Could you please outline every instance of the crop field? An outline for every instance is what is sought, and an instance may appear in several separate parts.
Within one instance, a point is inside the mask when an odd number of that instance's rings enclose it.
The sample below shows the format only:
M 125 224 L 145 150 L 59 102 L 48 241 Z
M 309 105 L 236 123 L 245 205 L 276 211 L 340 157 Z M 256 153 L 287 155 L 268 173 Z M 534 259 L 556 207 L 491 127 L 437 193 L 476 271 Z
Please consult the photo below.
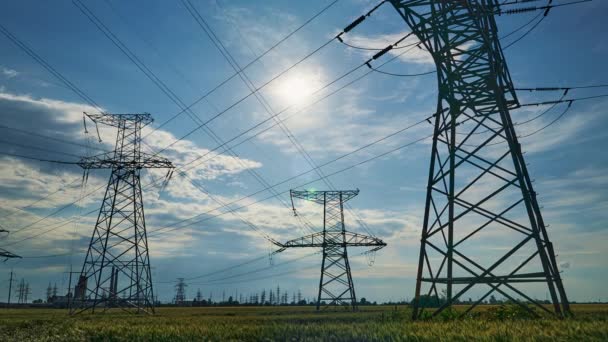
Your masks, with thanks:
M 70 318 L 63 309 L 0 309 L 0 341 L 198 341 L 202 340 L 221 341 L 315 341 L 319 340 L 342 341 L 356 341 L 461 340 L 582 340 L 608 341 L 608 305 L 573 305 L 574 317 L 562 320 L 547 318 L 530 318 L 504 307 L 483 307 L 477 315 L 457 320 L 446 315 L 431 321 L 411 321 L 409 316 L 411 312 L 407 306 L 372 306 L 362 307 L 359 312 L 315 312 L 313 307 L 218 307 L 196 308 L 159 308 L 155 316 L 131 315 L 116 311 L 93 315 L 88 314 Z

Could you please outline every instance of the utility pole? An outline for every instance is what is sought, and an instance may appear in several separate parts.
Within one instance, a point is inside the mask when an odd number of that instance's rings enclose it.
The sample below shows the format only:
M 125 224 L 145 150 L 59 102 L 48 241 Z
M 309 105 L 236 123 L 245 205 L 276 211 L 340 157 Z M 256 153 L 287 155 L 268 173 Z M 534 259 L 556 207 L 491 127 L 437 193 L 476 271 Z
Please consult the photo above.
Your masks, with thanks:
M 346 231 L 344 220 L 344 203 L 358 195 L 359 190 L 330 191 L 302 191 L 290 190 L 294 214 L 297 215 L 293 199 L 298 198 L 313 202 L 323 206 L 323 230 L 319 232 L 286 242 L 279 251 L 289 248 L 322 248 L 323 254 L 317 301 L 317 310 L 320 310 L 321 302 L 327 301 L 325 308 L 336 305 L 349 304 L 354 312 L 357 308 L 357 303 L 347 251 L 347 247 L 373 247 L 370 251 L 374 252 L 386 246 L 385 242 L 375 237 L 363 235 Z M 277 302 L 287 301 L 280 297 L 277 289 Z
M 436 316 L 472 292 L 483 291 L 481 297 L 461 314 L 467 314 L 491 295 L 499 294 L 533 313 L 526 303 L 531 303 L 543 312 L 563 316 L 570 311 L 552 244 L 549 238 L 510 112 L 520 106 L 503 52 L 494 15 L 502 13 L 498 0 L 445 1 L 441 0 L 390 0 L 393 6 L 432 57 L 436 65 L 438 85 L 438 104 L 434 119 L 434 129 L 414 302 L 413 319 L 421 318 L 425 307 L 433 307 L 431 314 Z M 531 283 L 544 284 L 550 293 L 553 311 L 526 293 Z M 498 252 L 484 249 L 490 238 L 499 241 L 506 250 Z
M 110 169 L 111 173 L 106 190 L 78 281 L 70 312 L 76 314 L 89 310 L 93 313 L 98 306 L 104 311 L 115 305 L 133 313 L 154 313 L 154 297 L 147 236 L 140 176 L 141 169 L 169 169 L 165 182 L 170 178 L 174 165 L 165 158 L 141 152 L 141 129 L 153 121 L 150 114 L 84 114 L 97 125 L 101 124 L 117 128 L 117 132 L 114 151 L 90 157 L 84 157 L 77 163 L 84 169 L 85 179 L 91 169 Z M 110 288 L 110 295 L 103 296 L 105 288 Z M 125 300 L 114 301 L 118 297 L 123 297 Z

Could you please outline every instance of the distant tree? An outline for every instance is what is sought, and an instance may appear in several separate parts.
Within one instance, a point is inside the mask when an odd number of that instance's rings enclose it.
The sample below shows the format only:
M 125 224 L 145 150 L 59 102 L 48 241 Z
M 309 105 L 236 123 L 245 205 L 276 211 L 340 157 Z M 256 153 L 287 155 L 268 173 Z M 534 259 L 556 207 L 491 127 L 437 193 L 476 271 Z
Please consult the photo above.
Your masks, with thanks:
M 37 299 L 32 302 L 34 304 L 42 304 L 44 301 L 41 299 Z
M 494 295 L 491 295 L 489 299 L 489 304 L 497 304 L 498 302 Z
M 361 297 L 359 303 L 361 305 L 368 305 L 369 303 L 366 299 L 365 297 Z

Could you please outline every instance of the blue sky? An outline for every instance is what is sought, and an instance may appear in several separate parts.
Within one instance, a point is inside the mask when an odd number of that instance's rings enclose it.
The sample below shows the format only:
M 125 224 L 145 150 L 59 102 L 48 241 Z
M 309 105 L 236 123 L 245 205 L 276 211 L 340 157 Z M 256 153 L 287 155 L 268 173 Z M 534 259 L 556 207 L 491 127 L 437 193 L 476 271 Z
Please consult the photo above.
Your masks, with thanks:
M 566 116 L 552 127 L 521 141 L 562 270 L 567 292 L 572 300 L 606 300 L 608 223 L 608 168 L 605 99 L 576 102 Z M 70 263 L 79 270 L 103 192 L 97 191 L 74 206 L 34 223 L 79 198 L 81 170 L 77 166 L 54 165 L 0 155 L 0 224 L 13 232 L 0 241 L 0 245 L 22 256 L 72 254 L 56 258 L 11 260 L 0 265 L 2 287 L 6 287 L 10 268 L 31 283 L 34 298 L 42 297 L 49 281 L 65 288 Z M 109 112 L 150 112 L 155 118 L 151 131 L 180 110 L 69 1 L 44 2 L 28 0 L 1 4 L 0 23 Z M 427 140 L 329 178 L 337 188 L 362 190 L 349 204 L 388 246 L 379 252 L 372 268 L 360 251 L 351 251 L 357 295 L 380 301 L 412 298 L 430 152 Z M 257 258 L 256 262 L 225 272 L 191 281 L 187 294 L 192 297 L 199 287 L 204 293 L 248 293 L 277 286 L 312 297 L 317 290 L 320 255 L 307 256 L 315 251 L 287 251 L 274 258 L 274 267 L 268 267 L 269 243 L 234 216 L 228 214 L 151 238 L 152 269 L 161 301 L 173 297 L 172 282 L 176 277 L 193 277 Z M 431 115 L 436 105 L 436 81 L 434 75 L 404 78 L 373 73 L 327 99 L 302 110 L 287 110 L 285 124 L 319 165 Z M 88 8 L 187 105 L 234 73 L 179 1 L 122 1 L 84 1 Z M 608 3 L 599 1 L 554 10 L 531 34 L 504 52 L 516 87 L 572 86 L 608 83 L 608 43 L 603 38 L 608 31 L 602 14 L 608 13 Z M 5 37 L 0 35 L 0 121 L 2 125 L 83 143 L 82 111 L 95 111 Z M 331 2 L 199 0 L 192 2 L 242 67 Z M 272 185 L 311 168 L 281 130 L 276 127 L 235 148 L 237 159 L 221 154 L 188 173 L 224 202 L 233 201 L 264 188 L 247 170 L 254 170 Z M 291 105 L 301 109 L 318 98 L 311 93 L 368 59 L 370 54 L 334 42 L 260 91 L 276 113 Z M 368 0 L 342 0 L 245 71 L 258 87 L 337 34 L 343 27 L 376 4 Z M 216 203 L 181 178 L 175 177 L 164 192 L 153 186 L 144 193 L 149 232 L 218 207 Z M 350 44 L 381 48 L 410 32 L 392 7 L 385 5 L 344 38 Z M 238 213 L 275 238 L 284 240 L 304 235 L 289 209 L 275 198 L 240 209 Z M 73 160 L 87 152 L 83 148 L 0 128 L 3 151 L 50 159 Z M 226 141 L 269 116 L 252 96 L 213 121 L 208 127 Z M 423 124 L 323 168 L 329 174 L 432 133 L 432 126 Z M 236 77 L 191 109 L 204 121 L 250 92 L 243 82 Z M 165 152 L 179 166 L 217 146 L 201 129 Z M 157 151 L 191 130 L 194 124 L 185 114 L 146 137 L 146 143 Z M 417 73 L 435 69 L 429 54 L 415 48 L 382 68 L 397 73 Z M 538 13 L 498 17 L 499 32 L 508 33 Z M 563 104 L 531 124 L 516 127 L 519 134 L 532 132 L 553 120 L 563 110 Z M 557 99 L 562 93 L 520 93 L 522 104 Z M 315 224 L 321 224 L 320 207 L 298 202 L 301 214 Z M 90 192 L 107 183 L 108 171 L 93 171 L 85 191 Z M 312 172 L 276 187 L 281 193 L 317 178 Z M 511 112 L 515 123 L 526 120 L 547 107 L 530 107 Z M 102 143 L 92 142 L 100 148 L 111 149 L 112 129 L 101 128 Z M 606 89 L 571 90 L 570 97 L 580 97 L 606 93 Z M 319 97 L 368 71 L 364 67 L 322 93 Z M 347 213 L 348 230 L 364 232 L 351 213 Z M 264 192 L 236 204 L 244 205 L 271 195 Z M 27 205 L 65 186 L 69 188 L 33 205 Z M 51 153 L 15 145 L 16 142 L 59 152 Z M 326 188 L 319 180 L 306 187 Z M 546 295 L 541 289 L 533 294 L 542 298 Z M 0 300 L 6 300 L 6 291 L 1 290 Z M 145 173 L 145 184 L 154 173 Z M 284 266 L 280 263 L 302 257 Z

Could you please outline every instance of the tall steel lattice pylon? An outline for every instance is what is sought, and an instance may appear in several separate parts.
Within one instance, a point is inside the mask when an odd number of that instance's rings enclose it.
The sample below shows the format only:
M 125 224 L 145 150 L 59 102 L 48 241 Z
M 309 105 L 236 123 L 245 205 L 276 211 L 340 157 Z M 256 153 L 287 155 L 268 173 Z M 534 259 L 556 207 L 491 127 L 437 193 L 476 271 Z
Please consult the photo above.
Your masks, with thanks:
M 431 55 L 436 65 L 439 97 L 434 123 L 434 131 L 413 312 L 414 319 L 421 317 L 425 307 L 433 307 L 432 315 L 437 315 L 456 302 L 472 301 L 463 315 L 494 294 L 517 303 L 531 311 L 529 303 L 544 311 L 560 316 L 569 313 L 569 306 L 554 254 L 509 112 L 519 105 L 500 44 L 494 14 L 499 11 L 496 0 L 424 1 L 420 0 L 390 1 Z M 543 305 L 530 294 L 544 295 L 548 289 L 553 311 Z
M 348 232 L 345 228 L 343 204 L 357 195 L 360 190 L 332 191 L 300 191 L 290 190 L 291 199 L 298 198 L 314 202 L 323 205 L 323 231 L 288 241 L 281 245 L 283 250 L 287 248 L 322 248 L 323 257 L 322 261 L 317 304 L 317 311 L 325 301 L 325 308 L 336 305 L 350 305 L 353 310 L 357 310 L 357 301 L 346 247 L 373 247 L 369 252 L 374 252 L 387 245 L 379 238 Z M 294 206 L 294 214 L 298 215 Z
M 103 124 L 117 128 L 116 142 L 114 151 L 80 159 L 79 164 L 86 172 L 92 169 L 111 169 L 111 174 L 85 259 L 70 307 L 71 314 L 100 309 L 104 311 L 113 307 L 119 307 L 129 312 L 142 313 L 154 313 L 154 299 L 142 193 L 140 177 L 140 170 L 146 168 L 166 168 L 172 171 L 173 167 L 171 162 L 163 158 L 141 152 L 141 132 L 143 127 L 153 121 L 150 114 L 84 114 L 96 124 Z

